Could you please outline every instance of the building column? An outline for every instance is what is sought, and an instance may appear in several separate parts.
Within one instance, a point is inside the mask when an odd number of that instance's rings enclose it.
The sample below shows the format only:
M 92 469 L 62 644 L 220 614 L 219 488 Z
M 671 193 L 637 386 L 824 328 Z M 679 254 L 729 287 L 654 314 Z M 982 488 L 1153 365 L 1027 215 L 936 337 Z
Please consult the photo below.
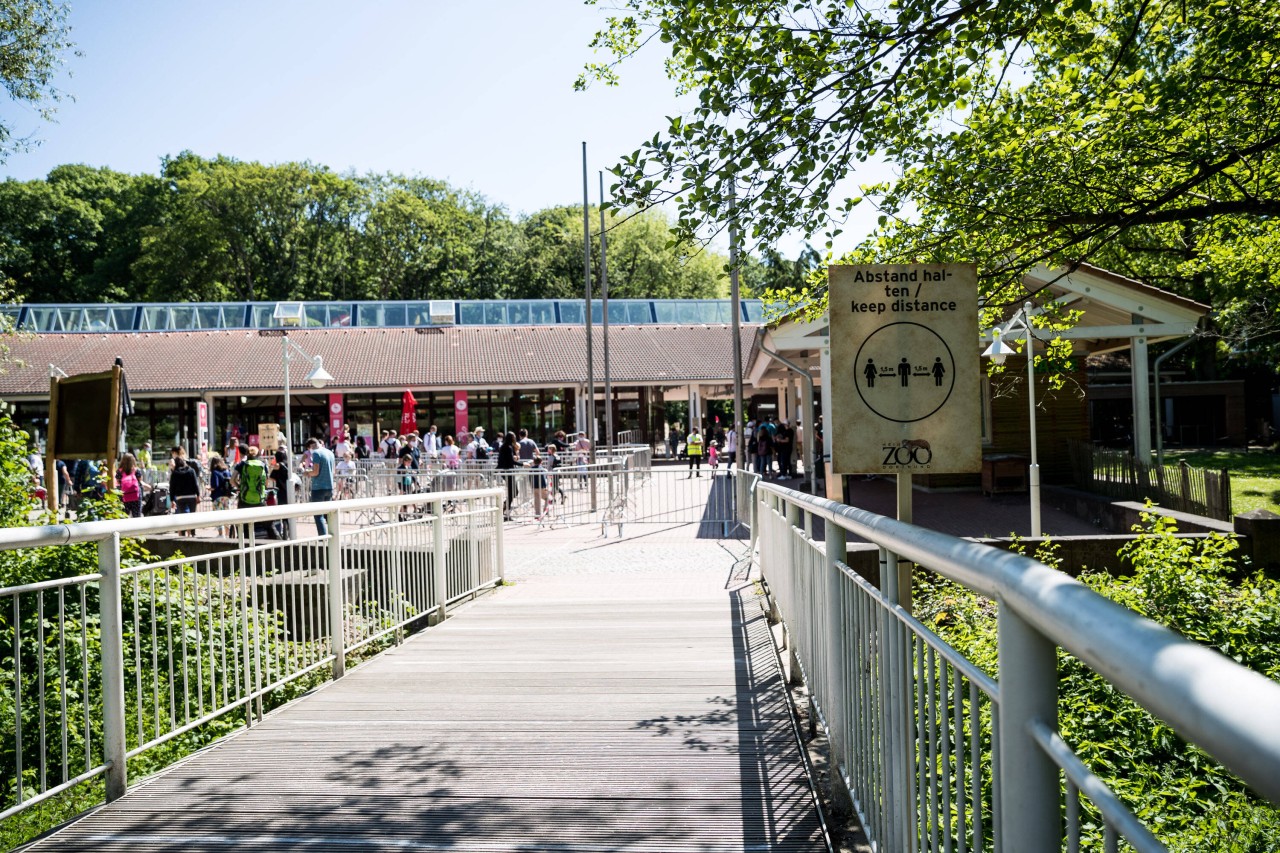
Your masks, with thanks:
M 688 386 L 688 395 L 689 423 L 686 425 L 690 431 L 696 426 L 701 430 L 702 416 L 702 403 L 700 389 L 699 385 L 692 384 Z
M 1133 449 L 1135 457 L 1141 462 L 1149 463 L 1151 458 L 1152 441 L 1149 364 L 1147 338 L 1142 336 L 1131 338 L 1131 383 L 1133 390 Z
M 829 336 L 821 340 L 820 365 L 820 372 L 823 379 L 823 391 L 821 405 L 825 436 L 824 444 L 821 449 L 825 478 L 827 498 L 842 503 L 844 499 L 843 486 L 843 476 L 834 476 L 831 465 L 829 448 L 838 425 L 833 421 L 831 406 L 831 394 L 827 392 L 832 366 Z M 823 318 L 829 320 L 829 315 Z

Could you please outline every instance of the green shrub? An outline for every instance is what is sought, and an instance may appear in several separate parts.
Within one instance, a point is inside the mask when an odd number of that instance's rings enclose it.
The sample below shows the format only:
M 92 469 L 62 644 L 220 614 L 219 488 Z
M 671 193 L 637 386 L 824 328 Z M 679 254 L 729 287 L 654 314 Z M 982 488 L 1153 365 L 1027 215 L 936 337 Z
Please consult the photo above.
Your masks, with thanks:
M 1190 745 L 1074 657 L 1059 652 L 1059 728 L 1063 738 L 1172 851 L 1228 851 L 1246 853 L 1280 850 L 1280 811 L 1258 797 L 1199 748 Z M 1079 579 L 1095 591 L 1271 678 L 1280 679 L 1280 582 L 1257 574 L 1235 581 L 1233 555 L 1239 545 L 1232 536 L 1216 535 L 1198 539 L 1179 539 L 1173 521 L 1147 512 L 1137 538 L 1120 551 L 1136 570 L 1130 578 L 1087 572 Z M 931 577 L 918 580 L 914 588 L 917 615 L 951 645 L 994 677 L 997 673 L 996 604 L 957 585 Z M 1102 820 L 1090 803 L 1082 800 L 1083 850 L 1101 846 Z M 1056 564 L 1053 546 L 1036 554 L 1043 563 Z

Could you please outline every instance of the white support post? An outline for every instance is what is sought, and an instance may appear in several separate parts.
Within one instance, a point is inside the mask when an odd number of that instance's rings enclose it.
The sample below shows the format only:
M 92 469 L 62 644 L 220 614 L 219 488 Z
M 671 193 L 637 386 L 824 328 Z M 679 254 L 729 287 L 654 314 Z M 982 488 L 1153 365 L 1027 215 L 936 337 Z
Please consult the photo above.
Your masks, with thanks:
M 827 692 L 826 715 L 828 726 L 829 754 L 835 772 L 828 774 L 831 796 L 847 810 L 851 809 L 852 802 L 841 781 L 842 759 L 846 758 L 845 727 L 850 717 L 845 682 L 846 654 L 846 619 L 843 598 L 844 583 L 840 566 L 847 558 L 847 543 L 846 530 L 829 520 L 824 523 L 828 614 L 827 619 Z
M 437 624 L 446 618 L 447 586 L 445 529 L 443 514 L 443 502 L 440 498 L 431 504 L 431 511 L 433 515 L 433 573 L 436 596 Z
M 824 432 L 827 436 L 832 436 L 838 425 L 833 423 L 831 395 L 828 391 L 829 385 L 827 378 L 831 376 L 832 366 L 829 338 L 823 338 L 820 354 L 820 371 L 823 378 L 822 413 Z M 832 470 L 827 448 L 831 446 L 831 439 L 827 438 L 822 447 L 811 450 L 811 454 L 816 453 L 822 467 L 823 465 L 827 499 L 844 503 L 843 475 L 836 475 Z
M 327 516 L 327 521 L 329 540 L 327 544 L 327 559 L 329 578 L 329 604 L 331 649 L 333 654 L 332 675 L 335 680 L 341 678 L 345 673 L 345 615 L 344 586 L 342 574 L 341 537 L 339 513 L 332 510 Z
M 496 562 L 495 569 L 498 584 L 502 584 L 505 580 L 504 528 L 501 505 L 502 499 L 498 498 L 494 508 L 495 540 L 495 547 L 494 558 Z
M 1151 416 L 1149 364 L 1147 338 L 1143 336 L 1131 338 L 1131 359 L 1133 398 L 1133 449 L 1135 457 L 1139 462 L 1149 464 L 1151 456 Z
M 1003 850 L 1031 853 L 1057 853 L 1061 844 L 1060 786 L 1058 768 L 1036 741 L 1031 729 L 1032 723 L 1041 723 L 1057 731 L 1057 659 L 1055 646 L 1001 600 L 998 604 L 998 662 L 1000 691 L 998 736 L 999 762 L 995 799 Z
M 123 623 L 120 566 L 120 536 L 116 533 L 98 543 L 98 564 L 102 579 L 100 583 L 100 604 L 102 673 L 104 760 L 106 764 L 106 800 L 112 801 L 124 796 L 128 786 L 123 646 Z

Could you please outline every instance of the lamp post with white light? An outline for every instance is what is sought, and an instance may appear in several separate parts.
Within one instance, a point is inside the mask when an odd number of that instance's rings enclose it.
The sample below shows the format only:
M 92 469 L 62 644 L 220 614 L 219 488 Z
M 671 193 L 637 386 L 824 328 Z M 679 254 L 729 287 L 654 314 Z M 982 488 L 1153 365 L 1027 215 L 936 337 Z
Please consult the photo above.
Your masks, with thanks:
M 311 356 L 304 351 L 285 334 L 282 338 L 284 381 L 285 437 L 285 447 L 291 467 L 293 456 L 293 444 L 291 412 L 290 362 L 296 357 L 300 357 L 313 364 L 305 379 L 315 388 L 321 389 L 335 378 L 325 370 L 321 355 Z M 292 470 L 286 481 L 287 502 L 291 505 L 295 502 L 295 495 Z M 295 519 L 289 519 L 290 538 L 296 538 Z
M 1026 352 L 1028 379 L 1030 450 L 1029 482 L 1031 513 L 1031 537 L 1041 537 L 1040 476 L 1037 449 L 1034 358 L 1034 338 L 1030 318 L 1033 305 L 1028 300 L 1004 326 L 1003 333 L 1019 329 L 1026 331 Z M 1002 328 L 996 328 L 992 330 L 993 341 L 982 355 L 998 365 L 1003 364 L 1007 356 L 1016 352 L 1002 342 Z

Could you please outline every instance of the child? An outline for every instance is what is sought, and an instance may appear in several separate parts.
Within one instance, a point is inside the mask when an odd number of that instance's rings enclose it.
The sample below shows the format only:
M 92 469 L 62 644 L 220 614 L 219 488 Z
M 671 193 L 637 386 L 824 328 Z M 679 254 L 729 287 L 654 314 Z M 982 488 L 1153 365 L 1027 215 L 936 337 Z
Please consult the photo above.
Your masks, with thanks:
M 715 441 L 710 443 L 708 450 L 708 462 L 712 476 L 716 476 L 717 472 L 719 455 L 719 442 Z
M 535 454 L 532 461 L 531 477 L 534 500 L 534 513 L 536 518 L 540 520 L 548 501 L 548 480 L 546 472 L 542 465 L 542 456 Z

